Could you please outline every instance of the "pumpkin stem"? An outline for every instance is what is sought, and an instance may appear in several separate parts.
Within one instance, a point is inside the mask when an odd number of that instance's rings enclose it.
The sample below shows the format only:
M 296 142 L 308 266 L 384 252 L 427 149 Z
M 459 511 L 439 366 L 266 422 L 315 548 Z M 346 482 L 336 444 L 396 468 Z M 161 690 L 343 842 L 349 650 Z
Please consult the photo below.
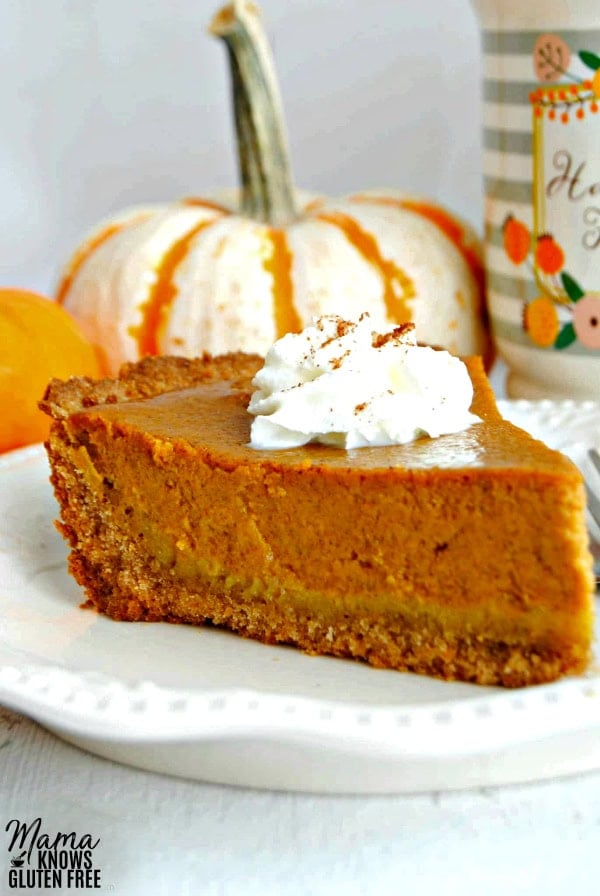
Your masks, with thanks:
M 241 210 L 245 215 L 281 228 L 297 217 L 294 202 L 288 149 L 283 123 L 282 107 L 277 79 L 271 53 L 257 7 L 248 0 L 234 0 L 216 14 L 209 26 L 210 33 L 224 41 L 229 55 L 239 166 L 242 188 Z

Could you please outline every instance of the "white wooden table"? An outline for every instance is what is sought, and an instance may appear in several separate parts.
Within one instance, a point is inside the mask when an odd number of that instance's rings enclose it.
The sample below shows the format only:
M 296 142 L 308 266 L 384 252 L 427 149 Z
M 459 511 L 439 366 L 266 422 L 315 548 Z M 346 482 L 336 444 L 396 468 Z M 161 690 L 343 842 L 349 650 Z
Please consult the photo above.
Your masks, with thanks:
M 94 757 L 65 744 L 21 716 L 0 709 L 0 819 L 2 830 L 11 818 L 43 819 L 44 830 L 89 833 L 102 839 L 95 852 L 95 864 L 101 871 L 102 891 L 127 896 L 217 896 L 271 894 L 277 896 L 401 894 L 499 894 L 514 893 L 595 896 L 600 890 L 600 773 L 532 785 L 458 793 L 381 797 L 326 797 L 244 790 L 168 778 L 120 766 Z M 0 851 L 0 894 L 58 891 L 7 889 L 8 854 L 5 843 Z

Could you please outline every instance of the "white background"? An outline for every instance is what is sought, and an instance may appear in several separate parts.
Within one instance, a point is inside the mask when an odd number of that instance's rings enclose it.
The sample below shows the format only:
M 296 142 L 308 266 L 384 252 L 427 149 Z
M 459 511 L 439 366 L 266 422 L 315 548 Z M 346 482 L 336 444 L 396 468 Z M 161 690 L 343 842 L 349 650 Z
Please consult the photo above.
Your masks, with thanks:
M 55 285 L 59 268 L 84 232 L 109 212 L 134 203 L 205 194 L 237 182 L 225 47 L 206 33 L 206 25 L 218 5 L 206 0 L 4 0 L 0 4 L 0 217 L 0 285 L 22 285 L 48 291 Z M 390 186 L 429 195 L 450 205 L 481 229 L 479 42 L 476 21 L 467 0 L 264 0 L 262 6 L 280 77 L 297 185 L 333 195 L 370 187 Z

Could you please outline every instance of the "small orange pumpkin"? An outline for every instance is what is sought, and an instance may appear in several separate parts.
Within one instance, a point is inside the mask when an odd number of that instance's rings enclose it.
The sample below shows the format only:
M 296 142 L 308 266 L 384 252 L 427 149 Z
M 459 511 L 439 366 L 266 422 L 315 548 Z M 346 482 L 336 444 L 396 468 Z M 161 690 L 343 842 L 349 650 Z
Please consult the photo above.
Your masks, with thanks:
M 65 378 L 73 375 L 97 377 L 102 374 L 102 367 L 95 349 L 82 334 L 77 323 L 52 300 L 24 290 L 0 288 L 0 452 L 42 440 L 46 437 L 50 420 L 36 407 L 51 377 Z
M 336 201 L 302 195 L 293 190 L 278 88 L 269 49 L 255 4 L 239 0 L 218 12 L 209 30 L 226 43 L 230 57 L 242 198 L 192 198 L 170 204 L 130 209 L 101 224 L 76 251 L 66 267 L 57 298 L 81 322 L 88 335 L 102 346 L 113 371 L 124 361 L 159 353 L 194 355 L 206 350 L 216 353 L 232 350 L 264 352 L 278 336 L 303 328 L 315 315 L 338 313 L 350 319 L 369 309 L 374 327 L 414 320 L 418 338 L 462 354 L 489 354 L 490 345 L 485 316 L 480 242 L 470 228 L 437 204 L 392 191 L 361 192 Z

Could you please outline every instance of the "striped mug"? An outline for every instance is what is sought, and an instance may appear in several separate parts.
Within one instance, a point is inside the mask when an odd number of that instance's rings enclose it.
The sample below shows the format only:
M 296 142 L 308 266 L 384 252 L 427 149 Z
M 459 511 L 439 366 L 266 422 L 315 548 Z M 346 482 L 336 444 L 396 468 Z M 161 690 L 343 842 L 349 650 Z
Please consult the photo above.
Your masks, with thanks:
M 480 20 L 483 47 L 484 155 L 486 262 L 490 315 L 495 342 L 508 367 L 507 391 L 512 397 L 600 399 L 600 7 L 595 0 L 471 0 Z

